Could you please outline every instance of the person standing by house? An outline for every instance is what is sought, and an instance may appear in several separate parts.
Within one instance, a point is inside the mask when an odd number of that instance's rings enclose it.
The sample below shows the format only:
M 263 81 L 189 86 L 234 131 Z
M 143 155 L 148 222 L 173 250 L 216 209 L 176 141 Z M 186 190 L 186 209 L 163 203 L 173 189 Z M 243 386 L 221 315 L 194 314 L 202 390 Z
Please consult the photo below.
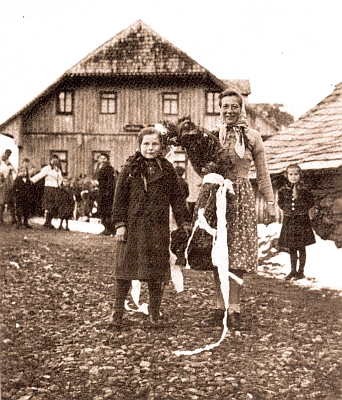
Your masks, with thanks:
M 279 248 L 285 248 L 289 250 L 291 266 L 291 271 L 285 278 L 287 281 L 293 278 L 298 279 L 305 279 L 304 270 L 306 262 L 306 246 L 313 244 L 316 242 L 309 215 L 309 211 L 314 205 L 314 198 L 312 194 L 304 185 L 302 178 L 302 171 L 298 164 L 290 164 L 287 168 L 285 174 L 288 183 L 280 189 L 278 196 L 278 205 L 283 211 L 283 221 L 278 243 Z M 299 261 L 298 270 L 296 269 Z
M 76 200 L 75 192 L 71 186 L 71 182 L 69 178 L 63 177 L 62 183 L 58 193 L 58 216 L 60 220 L 59 230 L 63 229 L 63 222 L 65 222 L 65 230 L 69 230 L 68 221 L 73 218 L 73 213 L 75 208 Z
M 44 188 L 44 192 L 42 202 L 42 206 L 45 211 L 46 209 L 46 216 L 45 220 L 44 227 L 50 229 L 54 229 L 54 226 L 52 224 L 52 218 L 57 217 L 58 215 L 58 193 L 63 179 L 58 155 L 53 153 L 50 159 L 50 163 L 42 168 L 41 171 L 32 177 L 31 178 L 32 183 L 36 183 L 45 177 Z
M 94 177 L 98 182 L 98 214 L 105 229 L 104 228 L 103 235 L 110 235 L 115 233 L 113 227 L 111 223 L 111 216 L 113 204 L 115 187 L 116 179 L 116 173 L 109 161 L 109 155 L 103 151 L 100 155 L 97 161 L 97 165 L 95 171 Z
M 3 175 L 5 180 L 5 188 L 4 190 L 5 204 L 10 212 L 11 216 L 11 221 L 13 225 L 16 224 L 15 207 L 15 203 L 13 191 L 13 184 L 16 174 L 16 170 L 12 164 L 9 159 L 12 153 L 11 149 L 6 149 L 4 153 L 2 154 L 1 158 L 0 167 L 0 171 Z
M 18 174 L 13 184 L 13 194 L 15 203 L 15 207 L 16 219 L 18 227 L 24 227 L 32 229 L 32 226 L 28 222 L 29 217 L 32 213 L 33 205 L 32 207 L 33 197 L 32 198 L 33 192 L 32 193 L 33 184 L 30 180 L 28 174 L 28 168 L 25 166 L 21 166 L 18 170 Z
M 188 119 L 180 120 L 177 126 L 178 136 L 178 143 L 186 149 L 189 158 L 195 170 L 200 176 L 205 178 L 199 198 L 204 208 L 204 216 L 209 220 L 212 216 L 212 221 L 218 226 L 216 215 L 216 194 L 213 189 L 218 186 L 215 182 L 210 180 L 213 175 L 230 180 L 234 191 L 234 195 L 225 193 L 226 213 L 227 245 L 228 249 L 229 271 L 239 278 L 243 278 L 243 274 L 256 272 L 258 264 L 258 247 L 257 224 L 254 193 L 247 174 L 253 161 L 255 166 L 259 188 L 267 203 L 267 208 L 270 215 L 275 215 L 273 190 L 266 162 L 264 146 L 260 134 L 256 131 L 249 128 L 247 124 L 243 97 L 237 92 L 232 90 L 226 90 L 219 95 L 221 122 L 217 131 L 207 132 L 197 127 Z M 234 280 L 229 277 L 229 304 L 227 321 L 223 321 L 226 309 L 218 270 L 211 262 L 211 248 L 207 253 L 213 272 L 217 298 L 216 307 L 212 315 L 202 321 L 203 325 L 220 326 L 224 323 L 236 330 L 240 329 L 240 320 L 242 287 Z M 197 219 L 199 206 L 197 204 L 193 221 Z M 209 242 L 212 247 L 212 237 Z
M 5 195 L 6 183 L 3 172 L 0 172 L 0 226 L 4 224 L 3 214 L 5 209 Z
M 177 176 L 171 163 L 162 156 L 162 136 L 158 130 L 149 127 L 141 130 L 138 137 L 139 151 L 129 158 L 119 176 L 115 193 L 113 212 L 113 220 L 116 230 L 116 236 L 118 243 L 115 270 L 115 302 L 113 318 L 113 327 L 116 331 L 121 329 L 124 309 L 124 302 L 129 290 L 132 280 L 148 281 L 149 297 L 149 323 L 153 326 L 158 326 L 164 284 L 168 283 L 170 276 L 170 255 L 169 251 L 170 237 L 170 205 L 177 224 L 189 232 L 190 226 L 185 199 L 181 194 Z

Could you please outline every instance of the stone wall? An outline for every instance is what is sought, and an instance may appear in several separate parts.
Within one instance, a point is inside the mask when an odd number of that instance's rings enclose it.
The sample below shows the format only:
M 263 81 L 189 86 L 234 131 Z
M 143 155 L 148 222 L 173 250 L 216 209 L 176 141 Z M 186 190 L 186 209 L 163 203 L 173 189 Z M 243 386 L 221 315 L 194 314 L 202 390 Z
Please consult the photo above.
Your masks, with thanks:
M 342 247 L 342 167 L 334 170 L 324 170 L 312 172 L 307 175 L 305 181 L 309 183 L 315 196 L 315 207 L 311 211 L 312 225 L 316 233 L 324 240 L 332 240 L 338 248 Z

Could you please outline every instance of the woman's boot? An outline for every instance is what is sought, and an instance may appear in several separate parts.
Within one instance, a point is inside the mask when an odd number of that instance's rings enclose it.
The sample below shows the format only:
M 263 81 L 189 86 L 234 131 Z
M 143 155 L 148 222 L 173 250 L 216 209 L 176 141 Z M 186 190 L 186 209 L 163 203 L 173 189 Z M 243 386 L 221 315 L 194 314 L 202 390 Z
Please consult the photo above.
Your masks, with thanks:
M 297 280 L 302 279 L 306 278 L 305 277 L 304 272 L 304 266 L 301 266 L 300 264 L 298 272 L 296 276 L 296 278 Z

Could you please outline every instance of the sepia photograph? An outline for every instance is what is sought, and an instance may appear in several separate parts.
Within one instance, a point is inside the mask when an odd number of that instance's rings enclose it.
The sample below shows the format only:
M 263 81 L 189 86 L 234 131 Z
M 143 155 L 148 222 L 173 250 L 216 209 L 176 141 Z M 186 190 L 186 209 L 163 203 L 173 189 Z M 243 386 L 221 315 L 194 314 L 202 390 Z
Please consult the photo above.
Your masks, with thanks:
M 342 400 L 342 98 L 341 7 L 337 0 L 240 0 L 189 1 L 141 0 L 0 0 L 0 213 L 1 357 L 0 396 L 2 400 L 324 400 Z

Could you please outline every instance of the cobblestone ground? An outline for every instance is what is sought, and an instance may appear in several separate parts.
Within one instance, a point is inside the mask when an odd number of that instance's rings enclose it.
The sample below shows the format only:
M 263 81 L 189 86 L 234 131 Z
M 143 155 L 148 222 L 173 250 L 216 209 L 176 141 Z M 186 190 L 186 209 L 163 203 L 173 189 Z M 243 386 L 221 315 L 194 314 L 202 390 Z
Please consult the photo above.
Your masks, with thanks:
M 144 314 L 126 311 L 125 326 L 121 335 L 113 333 L 106 322 L 113 305 L 113 280 L 112 265 L 115 254 L 115 238 L 87 233 L 45 230 L 36 224 L 32 230 L 14 230 L 12 226 L 0 227 L 1 257 L 1 327 L 2 399 L 29 400 L 57 400 L 80 399 L 84 400 L 121 399 L 184 399 L 188 400 L 207 399 L 319 399 L 338 400 L 342 398 L 341 345 L 342 325 L 341 321 L 342 299 L 338 292 L 299 287 L 290 282 L 257 275 L 245 278 L 241 330 L 239 334 L 230 333 L 217 348 L 190 356 L 175 356 L 176 350 L 192 350 L 217 341 L 221 335 L 220 328 L 203 328 L 200 321 L 211 312 L 213 304 L 213 289 L 211 272 L 206 273 L 184 270 L 184 292 L 177 293 L 171 283 L 165 290 L 162 307 L 165 326 L 160 329 L 145 328 Z M 141 302 L 147 301 L 146 289 L 143 284 Z

